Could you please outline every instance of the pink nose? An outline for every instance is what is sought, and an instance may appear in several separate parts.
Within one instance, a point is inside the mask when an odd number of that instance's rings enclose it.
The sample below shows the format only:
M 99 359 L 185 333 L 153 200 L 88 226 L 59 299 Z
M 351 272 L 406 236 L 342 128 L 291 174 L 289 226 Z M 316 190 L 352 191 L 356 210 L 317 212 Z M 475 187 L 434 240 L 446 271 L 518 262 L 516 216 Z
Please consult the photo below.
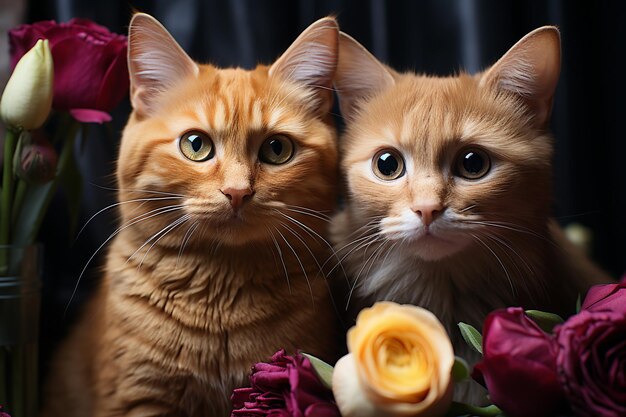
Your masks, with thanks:
M 251 198 L 254 192 L 251 188 L 244 188 L 240 189 L 236 188 L 229 188 L 231 187 L 220 190 L 229 200 L 234 211 L 238 211 L 243 205 L 247 201 Z
M 444 208 L 441 203 L 422 203 L 413 207 L 413 211 L 420 217 L 424 225 L 428 226 L 433 223 L 436 218 L 442 213 Z

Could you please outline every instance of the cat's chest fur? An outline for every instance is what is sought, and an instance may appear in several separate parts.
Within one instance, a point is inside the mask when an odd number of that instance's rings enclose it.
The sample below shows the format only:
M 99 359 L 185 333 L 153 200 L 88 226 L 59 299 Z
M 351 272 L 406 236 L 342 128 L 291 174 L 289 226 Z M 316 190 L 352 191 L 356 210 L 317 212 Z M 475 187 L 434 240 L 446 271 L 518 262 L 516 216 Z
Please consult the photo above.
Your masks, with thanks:
M 110 367 L 112 371 L 100 373 L 97 387 L 115 386 L 117 390 L 128 390 L 138 397 L 136 384 L 158 393 L 160 398 L 183 415 L 225 415 L 230 408 L 229 398 L 234 388 L 247 385 L 247 378 L 252 364 L 266 360 L 279 349 L 283 348 L 290 352 L 303 349 L 330 360 L 334 354 L 333 334 L 334 320 L 325 283 L 320 278 L 307 282 L 296 269 L 289 270 L 290 284 L 278 272 L 273 258 L 260 251 L 242 253 L 241 258 L 225 257 L 209 253 L 204 256 L 196 254 L 183 255 L 179 260 L 178 253 L 149 256 L 127 262 L 129 252 L 123 240 L 113 246 L 109 259 L 106 278 L 95 303 L 93 316 L 101 317 L 96 335 L 92 335 L 97 353 L 96 367 Z M 316 317 L 315 326 L 311 318 Z

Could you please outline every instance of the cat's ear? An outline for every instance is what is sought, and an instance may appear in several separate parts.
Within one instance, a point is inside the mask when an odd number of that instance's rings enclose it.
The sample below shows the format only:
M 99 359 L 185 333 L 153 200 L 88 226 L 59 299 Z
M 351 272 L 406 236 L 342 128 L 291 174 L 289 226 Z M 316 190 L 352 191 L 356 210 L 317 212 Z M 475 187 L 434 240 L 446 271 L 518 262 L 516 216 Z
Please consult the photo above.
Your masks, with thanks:
M 152 16 L 142 13 L 136 13 L 131 20 L 129 28 L 128 57 L 131 103 L 136 113 L 143 116 L 150 115 L 155 109 L 158 96 L 186 77 L 197 76 L 199 69 L 195 62 L 191 59 L 163 26 Z
M 378 92 L 394 85 L 395 81 L 391 72 L 356 40 L 341 31 L 339 39 L 339 58 L 336 76 L 334 82 L 339 99 L 340 110 L 345 120 L 349 120 L 353 118 L 358 109 L 359 102 Z
M 338 55 L 338 37 L 339 29 L 336 20 L 331 17 L 325 17 L 315 22 L 305 29 L 280 58 L 270 67 L 269 72 L 270 77 L 277 77 L 307 86 L 315 94 L 315 98 L 319 100 L 320 110 L 326 114 L 332 106 L 332 81 L 336 71 Z
M 507 91 L 519 95 L 533 112 L 535 124 L 539 127 L 544 127 L 549 120 L 554 95 L 560 72 L 561 53 L 560 48 L 560 35 L 558 29 L 552 26 L 545 26 L 532 31 L 515 44 L 507 53 L 481 76 L 480 85 Z

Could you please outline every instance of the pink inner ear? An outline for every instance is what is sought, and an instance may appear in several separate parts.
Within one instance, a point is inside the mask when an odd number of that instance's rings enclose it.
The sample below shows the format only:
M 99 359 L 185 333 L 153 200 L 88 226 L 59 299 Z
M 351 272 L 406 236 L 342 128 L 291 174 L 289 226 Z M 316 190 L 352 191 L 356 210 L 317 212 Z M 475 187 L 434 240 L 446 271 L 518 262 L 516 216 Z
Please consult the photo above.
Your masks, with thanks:
M 313 87 L 331 87 L 337 64 L 338 46 L 338 27 L 336 21 L 330 18 L 323 18 L 313 23 L 300 35 L 280 58 L 270 67 L 270 76 L 274 75 Z
M 534 114 L 535 125 L 542 126 L 546 124 L 550 115 L 553 98 L 560 72 L 560 39 L 557 29 L 552 27 L 544 27 L 535 30 L 524 37 L 515 45 L 481 77 L 480 84 L 485 86 L 511 92 L 519 96 L 523 99 Z
M 131 101 L 134 109 L 139 113 L 149 113 L 155 109 L 155 99 L 159 93 L 170 88 L 186 77 L 199 74 L 199 69 L 195 62 L 188 56 L 164 27 L 155 19 L 151 16 L 139 13 L 134 16 L 130 26 L 128 50 L 130 76 L 132 91 Z M 144 93 L 137 94 L 140 89 Z

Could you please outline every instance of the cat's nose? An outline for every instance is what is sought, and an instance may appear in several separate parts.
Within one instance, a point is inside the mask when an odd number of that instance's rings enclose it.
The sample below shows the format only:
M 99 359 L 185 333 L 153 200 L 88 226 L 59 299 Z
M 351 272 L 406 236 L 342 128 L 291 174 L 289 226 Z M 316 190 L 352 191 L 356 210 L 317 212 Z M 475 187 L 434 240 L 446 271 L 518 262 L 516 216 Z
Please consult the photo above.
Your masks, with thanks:
M 242 207 L 244 203 L 250 199 L 255 192 L 250 188 L 233 188 L 230 187 L 219 190 L 228 198 L 233 209 L 236 212 Z
M 428 226 L 433 223 L 436 218 L 443 212 L 444 208 L 441 203 L 427 202 L 413 206 L 413 211 L 418 215 L 425 226 Z

